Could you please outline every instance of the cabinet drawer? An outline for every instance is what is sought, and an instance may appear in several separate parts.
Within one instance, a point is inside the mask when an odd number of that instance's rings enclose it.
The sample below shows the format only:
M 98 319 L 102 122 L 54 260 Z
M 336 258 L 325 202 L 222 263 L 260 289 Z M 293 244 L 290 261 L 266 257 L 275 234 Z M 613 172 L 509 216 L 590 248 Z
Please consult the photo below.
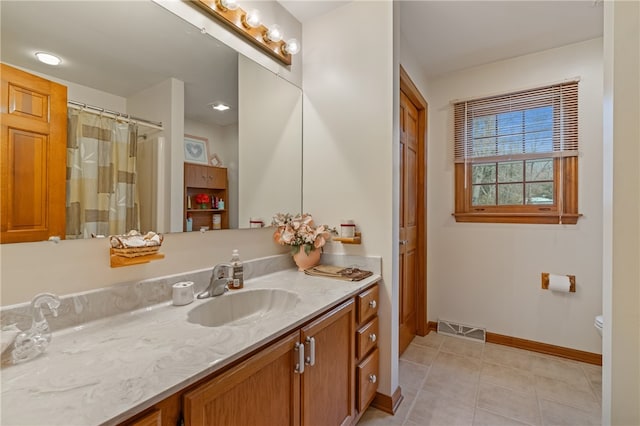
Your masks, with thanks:
M 357 359 L 362 359 L 362 357 L 368 353 L 371 349 L 377 345 L 377 340 L 379 335 L 378 330 L 378 319 L 376 316 L 375 318 L 362 327 L 356 332 L 357 346 L 357 353 L 356 355 Z
M 370 289 L 358 295 L 357 300 L 357 321 L 359 325 L 363 323 L 373 316 L 377 314 L 379 301 L 378 293 L 379 295 L 378 284 Z
M 377 347 L 369 356 L 358 365 L 357 370 L 358 393 L 357 397 L 358 411 L 360 412 L 364 411 L 373 399 L 376 393 L 378 387 L 379 365 L 378 355 L 379 351 Z

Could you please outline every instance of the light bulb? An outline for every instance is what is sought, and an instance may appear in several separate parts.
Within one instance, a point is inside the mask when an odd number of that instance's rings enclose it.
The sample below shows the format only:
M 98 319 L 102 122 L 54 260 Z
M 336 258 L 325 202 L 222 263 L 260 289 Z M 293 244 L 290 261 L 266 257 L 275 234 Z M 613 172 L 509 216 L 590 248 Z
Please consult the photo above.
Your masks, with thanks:
M 242 21 L 245 26 L 245 27 L 252 28 L 256 28 L 260 26 L 261 24 L 261 20 L 260 13 L 258 10 L 254 9 L 249 11 L 243 16 Z
M 35 55 L 39 61 L 49 65 L 55 66 L 59 65 L 62 61 L 60 58 L 52 54 L 44 52 L 36 52 Z
M 265 35 L 265 36 L 269 41 L 278 43 L 277 42 L 281 41 L 283 37 L 281 29 L 277 24 L 275 24 L 268 28 L 268 29 Z
M 220 6 L 225 10 L 235 10 L 239 7 L 238 6 L 237 0 L 219 0 Z
M 300 50 L 300 45 L 297 39 L 293 38 L 291 40 L 290 38 L 282 48 L 285 54 L 289 54 L 293 55 L 297 54 Z

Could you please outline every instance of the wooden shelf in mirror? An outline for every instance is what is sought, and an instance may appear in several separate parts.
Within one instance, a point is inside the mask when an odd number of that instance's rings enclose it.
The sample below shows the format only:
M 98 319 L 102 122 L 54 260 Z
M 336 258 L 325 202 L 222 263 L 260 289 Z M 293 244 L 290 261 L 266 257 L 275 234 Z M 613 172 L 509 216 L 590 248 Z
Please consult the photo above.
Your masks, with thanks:
M 215 197 L 223 200 L 228 204 L 228 180 L 226 168 L 209 166 L 189 163 L 184 163 L 184 196 L 183 219 L 183 231 L 187 232 L 187 218 L 191 216 L 192 222 L 192 231 L 198 231 L 202 227 L 208 227 L 208 229 L 214 229 L 213 222 L 214 215 L 220 215 L 220 229 L 229 229 L 229 214 L 227 209 L 199 208 L 194 208 L 194 199 L 197 194 L 207 194 L 212 199 Z M 191 199 L 191 208 L 189 208 L 189 199 Z

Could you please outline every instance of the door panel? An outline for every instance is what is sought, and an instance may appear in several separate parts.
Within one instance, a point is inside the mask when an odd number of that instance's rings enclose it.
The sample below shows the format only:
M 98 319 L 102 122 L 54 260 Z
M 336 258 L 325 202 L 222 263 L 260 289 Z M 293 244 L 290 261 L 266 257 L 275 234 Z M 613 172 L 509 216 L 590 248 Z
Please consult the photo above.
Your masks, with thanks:
M 400 110 L 401 116 L 400 147 L 401 161 L 400 228 L 399 268 L 400 276 L 400 317 L 399 350 L 400 354 L 406 349 L 416 333 L 416 297 L 418 281 L 417 264 L 418 201 L 420 198 L 418 193 L 421 189 L 419 183 L 419 150 L 417 133 L 418 129 L 418 111 L 405 94 L 401 92 Z
M 1 64 L 2 81 L 0 102 L 1 122 L 0 179 L 1 183 L 0 218 L 0 243 L 39 241 L 46 240 L 51 236 L 65 237 L 65 233 L 67 114 L 66 110 L 67 98 L 66 87 L 5 65 Z

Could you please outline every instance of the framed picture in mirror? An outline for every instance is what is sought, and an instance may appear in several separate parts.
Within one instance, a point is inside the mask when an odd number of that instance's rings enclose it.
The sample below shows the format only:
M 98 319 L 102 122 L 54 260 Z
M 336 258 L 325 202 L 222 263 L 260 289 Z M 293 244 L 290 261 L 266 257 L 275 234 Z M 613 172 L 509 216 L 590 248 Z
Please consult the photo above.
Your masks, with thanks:
M 208 141 L 206 138 L 196 137 L 198 136 L 185 135 L 184 140 L 184 150 L 185 162 L 201 164 L 207 165 L 209 164 L 208 147 L 207 149 Z

